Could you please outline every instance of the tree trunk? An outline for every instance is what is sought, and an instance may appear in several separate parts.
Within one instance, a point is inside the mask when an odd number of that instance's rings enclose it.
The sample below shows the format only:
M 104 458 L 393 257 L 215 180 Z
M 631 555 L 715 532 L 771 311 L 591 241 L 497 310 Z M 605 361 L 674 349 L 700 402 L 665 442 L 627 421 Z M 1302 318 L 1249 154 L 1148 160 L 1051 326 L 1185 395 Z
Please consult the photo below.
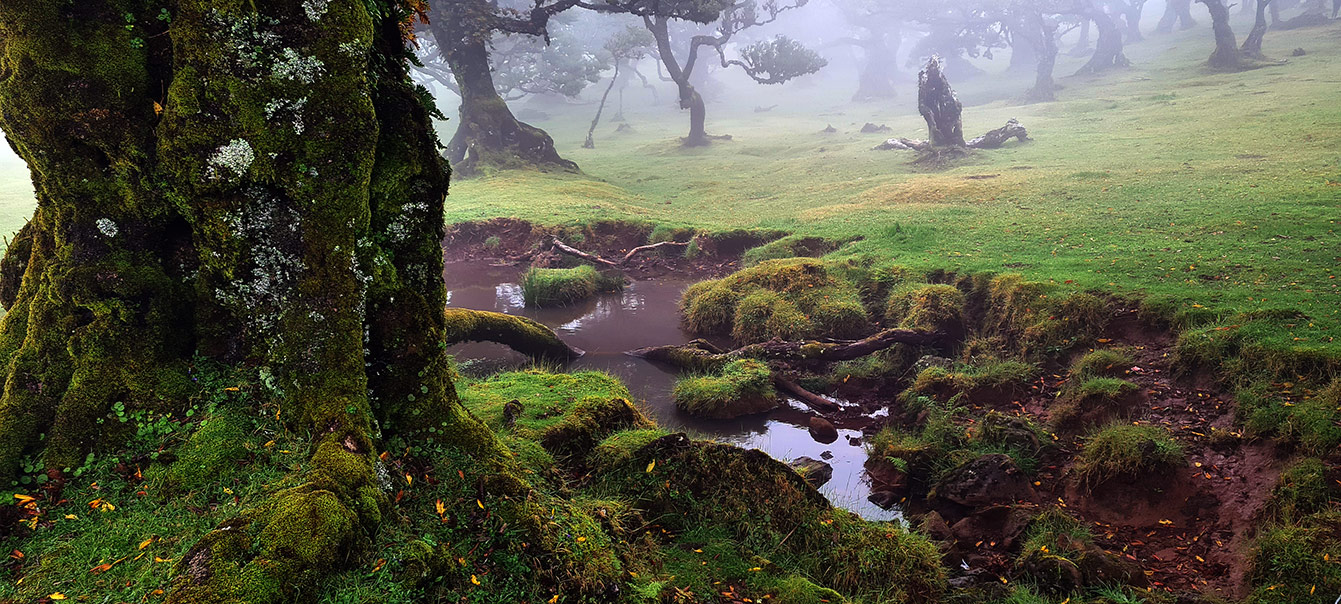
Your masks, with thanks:
M 517 120 L 496 90 L 489 63 L 489 29 L 477 27 L 480 12 L 491 10 L 489 6 L 479 6 L 476 0 L 442 3 L 430 25 L 461 92 L 460 118 L 456 133 L 446 149 L 458 175 L 467 176 L 494 169 L 534 168 L 574 172 L 579 171 L 576 164 L 561 157 L 556 150 L 552 138 L 543 130 Z
M 1130 66 L 1130 61 L 1125 57 L 1122 34 L 1110 16 L 1106 14 L 1091 0 L 1087 0 L 1083 3 L 1086 12 L 1081 14 L 1093 21 L 1098 32 L 1098 40 L 1096 44 L 1095 51 L 1089 62 L 1078 71 L 1076 75 L 1087 74 L 1096 74 L 1112 68 Z
M 1178 24 L 1181 30 L 1186 30 L 1196 26 L 1197 22 L 1191 16 L 1191 8 L 1192 0 L 1168 0 L 1165 11 L 1156 29 L 1160 33 L 1168 33 L 1172 32 L 1174 25 Z
M 1091 21 L 1088 19 L 1084 19 L 1081 24 L 1078 40 L 1074 47 L 1068 52 L 1069 56 L 1076 57 L 1083 56 L 1091 51 L 1090 41 L 1091 33 Z
M 884 33 L 880 31 L 868 30 L 868 35 L 861 40 L 860 46 L 865 56 L 859 73 L 858 88 L 853 97 L 853 101 L 876 101 L 892 99 L 897 97 L 893 76 L 897 46 L 891 48 Z
M 706 108 L 703 98 L 690 81 L 694 61 L 684 68 L 681 67 L 674 55 L 669 33 L 668 23 L 666 17 L 644 18 L 646 25 L 656 41 L 658 55 L 670 78 L 678 87 L 680 108 L 690 110 L 690 133 L 683 141 L 684 145 L 689 147 L 710 145 L 712 138 L 706 132 Z
M 1265 34 L 1269 28 L 1267 16 L 1267 10 L 1272 0 L 1256 0 L 1256 18 L 1254 26 L 1242 45 L 1241 50 L 1244 56 L 1258 60 L 1265 60 L 1262 48 Z
M 598 124 L 611 91 L 620 79 L 620 65 L 623 61 L 617 58 L 614 62 L 615 72 L 609 85 L 605 91 L 598 106 L 598 110 L 592 122 L 583 145 L 584 148 L 590 149 L 594 149 L 594 132 Z
M 121 14 L 156 15 L 162 2 L 77 3 L 7 0 L 0 7 L 0 124 L 32 171 L 38 205 L 30 227 L 31 246 L 10 246 L 4 266 L 24 265 L 22 279 L 0 326 L 0 354 L 8 360 L 0 414 L 0 480 L 9 481 L 25 453 L 40 456 L 56 486 L 99 444 L 99 422 L 117 402 L 132 410 L 183 413 L 194 390 L 188 373 L 192 355 L 271 368 L 283 414 L 293 431 L 310 434 L 312 456 L 285 489 L 206 536 L 180 560 L 168 603 L 287 602 L 313 598 L 323 578 L 357 555 L 377 526 L 387 499 L 374 473 L 378 434 L 415 424 L 434 425 L 445 442 L 496 468 L 505 462 L 496 439 L 457 401 L 444 344 L 441 236 L 448 170 L 438 154 L 429 111 L 409 79 L 400 20 L 398 7 L 360 0 L 332 0 L 317 18 L 299 2 L 234 3 L 176 2 L 171 19 L 126 28 Z M 493 493 L 515 495 L 522 489 L 510 484 Z
M 1222 71 L 1235 71 L 1242 68 L 1242 56 L 1234 33 L 1231 26 L 1229 10 L 1221 0 L 1197 0 L 1207 6 L 1211 16 L 1216 46 L 1208 61 L 1208 66 L 1212 69 Z
M 1144 39 L 1140 29 L 1140 21 L 1142 17 L 1145 0 L 1126 0 L 1122 10 L 1126 27 L 1127 43 L 1133 43 L 1138 42 Z
M 965 144 L 962 129 L 962 106 L 941 69 L 940 57 L 933 56 L 919 75 L 919 111 L 926 122 L 929 130 L 929 139 L 933 147 L 963 148 Z
M 1037 34 L 1031 31 L 1027 32 L 1023 31 L 1026 26 L 1023 22 L 1017 22 L 1011 29 L 1011 38 L 1010 42 L 1011 54 L 1007 71 L 1015 73 L 1025 73 L 1035 69 L 1041 59 L 1039 46 L 1035 40 Z
M 1035 85 L 1026 93 L 1026 101 L 1031 102 L 1050 102 L 1055 100 L 1056 85 L 1054 79 L 1054 70 L 1059 50 L 1057 36 L 1057 25 L 1048 21 L 1042 14 L 1035 12 L 1026 15 L 1021 19 L 1016 37 L 1022 38 L 1032 47 L 1037 61 Z

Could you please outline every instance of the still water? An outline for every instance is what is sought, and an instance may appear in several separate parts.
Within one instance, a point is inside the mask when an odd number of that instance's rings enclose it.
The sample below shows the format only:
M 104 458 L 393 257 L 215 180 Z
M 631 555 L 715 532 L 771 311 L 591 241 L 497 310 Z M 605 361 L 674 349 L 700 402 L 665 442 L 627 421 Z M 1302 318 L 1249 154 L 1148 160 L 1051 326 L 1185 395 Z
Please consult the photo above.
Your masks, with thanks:
M 871 520 L 892 520 L 902 517 L 897 510 L 883 510 L 867 500 L 871 487 L 862 467 L 866 459 L 860 431 L 839 429 L 839 440 L 827 446 L 812 439 L 806 427 L 807 417 L 799 403 L 765 414 L 723 421 L 698 419 L 678 412 L 671 395 L 677 375 L 673 370 L 625 355 L 625 351 L 643 347 L 685 343 L 697 337 L 680 328 L 677 305 L 682 293 L 693 281 L 669 278 L 631 283 L 622 293 L 605 295 L 571 307 L 537 309 L 525 307 L 519 282 L 521 270 L 516 267 L 472 262 L 447 264 L 448 306 L 524 316 L 545 324 L 570 344 L 587 352 L 585 356 L 563 368 L 568 371 L 601 370 L 621 378 L 646 414 L 664 429 L 684 431 L 698 437 L 760 450 L 784 462 L 803 456 L 824 460 L 833 467 L 833 479 L 819 489 L 831 502 Z M 498 344 L 471 343 L 454 346 L 451 351 L 468 372 L 498 371 L 529 364 L 525 357 Z

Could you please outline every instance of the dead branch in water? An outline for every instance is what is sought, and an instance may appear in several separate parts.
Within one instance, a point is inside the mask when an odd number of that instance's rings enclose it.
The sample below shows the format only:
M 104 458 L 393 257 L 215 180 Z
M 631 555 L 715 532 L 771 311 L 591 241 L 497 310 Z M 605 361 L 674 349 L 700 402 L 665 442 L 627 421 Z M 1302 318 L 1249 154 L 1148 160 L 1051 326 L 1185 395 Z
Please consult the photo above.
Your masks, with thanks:
M 687 247 L 690 243 L 684 242 L 667 241 L 636 247 L 629 251 L 618 261 L 609 260 L 596 255 L 585 252 L 571 246 L 554 237 L 551 242 L 555 250 L 597 264 L 603 265 L 618 269 L 626 265 L 636 256 L 645 252 L 666 247 Z

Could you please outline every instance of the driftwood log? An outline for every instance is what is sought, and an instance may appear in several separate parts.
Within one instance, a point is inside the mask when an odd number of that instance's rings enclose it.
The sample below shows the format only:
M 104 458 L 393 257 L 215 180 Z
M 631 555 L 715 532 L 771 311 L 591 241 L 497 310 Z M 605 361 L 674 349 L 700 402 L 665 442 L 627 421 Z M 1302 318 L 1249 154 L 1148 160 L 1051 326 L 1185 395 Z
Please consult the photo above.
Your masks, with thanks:
M 534 359 L 565 363 L 581 357 L 586 353 L 562 341 L 551 329 L 531 319 L 493 312 L 453 308 L 447 308 L 446 312 L 446 343 L 451 344 L 467 342 L 492 342 L 504 345 Z
M 606 266 L 617 269 L 625 266 L 634 258 L 642 253 L 666 247 L 687 247 L 690 243 L 684 242 L 667 241 L 636 247 L 630 250 L 621 258 L 617 260 L 611 260 L 580 250 L 565 243 L 555 237 L 551 242 L 554 249 L 565 254 L 570 255 L 589 262 Z

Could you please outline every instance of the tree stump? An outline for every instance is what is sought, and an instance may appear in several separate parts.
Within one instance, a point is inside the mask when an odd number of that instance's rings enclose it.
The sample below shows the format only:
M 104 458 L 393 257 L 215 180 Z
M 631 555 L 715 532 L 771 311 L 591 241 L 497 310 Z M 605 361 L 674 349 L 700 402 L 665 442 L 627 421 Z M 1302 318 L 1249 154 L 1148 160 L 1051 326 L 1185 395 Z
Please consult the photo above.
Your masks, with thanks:
M 929 131 L 929 139 L 933 147 L 962 147 L 966 145 L 962 130 L 962 105 L 942 71 L 940 56 L 932 56 L 927 65 L 919 74 L 919 111 L 927 123 Z

